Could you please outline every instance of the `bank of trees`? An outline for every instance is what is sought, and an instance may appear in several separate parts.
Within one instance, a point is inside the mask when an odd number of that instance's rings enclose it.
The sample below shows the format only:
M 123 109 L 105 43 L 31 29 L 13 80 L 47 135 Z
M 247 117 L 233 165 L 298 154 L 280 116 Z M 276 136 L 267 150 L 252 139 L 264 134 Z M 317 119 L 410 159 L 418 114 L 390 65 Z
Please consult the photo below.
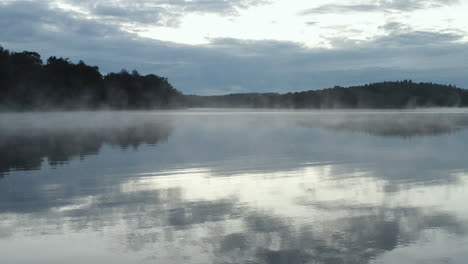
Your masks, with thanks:
M 182 107 L 285 108 L 299 109 L 308 108 L 312 109 L 355 108 L 378 108 L 453 107 L 468 106 L 468 91 L 454 86 L 429 83 L 416 83 L 411 81 L 383 82 L 345 88 L 338 86 L 326 89 L 282 94 L 272 93 L 252 93 L 217 96 L 185 96 L 171 85 L 166 78 L 152 74 L 142 75 L 135 71 L 130 72 L 123 70 L 117 73 L 109 73 L 103 76 L 97 66 L 90 66 L 81 61 L 74 63 L 67 59 L 50 56 L 45 63 L 37 52 L 11 52 L 0 47 L 0 110 L 8 109 L 13 110 L 83 109 L 162 109 Z
M 183 95 L 173 87 L 166 78 L 151 74 L 147 75 L 142 75 L 135 71 L 130 72 L 123 70 L 117 73 L 110 73 L 103 76 L 97 66 L 90 66 L 81 61 L 74 63 L 68 59 L 55 57 L 48 58 L 46 62 L 42 61 L 41 57 L 38 53 L 26 51 L 22 52 L 11 52 L 0 47 L 0 106 L 5 109 L 25 110 L 40 109 L 93 109 L 100 108 L 123 109 L 171 108 L 180 106 L 183 100 Z
M 245 94 L 233 94 L 221 96 L 190 96 L 190 106 L 195 107 L 235 107 L 262 108 L 281 108 L 304 109 L 337 109 L 341 108 L 352 109 L 362 109 L 366 108 L 373 109 L 409 108 L 422 107 L 457 107 L 468 106 L 468 91 L 451 85 L 444 85 L 429 83 L 417 83 L 407 80 L 408 81 L 390 82 L 383 82 L 350 87 L 346 88 L 337 86 L 333 88 L 300 92 L 282 94 L 270 93 L 261 94 L 257 93 Z

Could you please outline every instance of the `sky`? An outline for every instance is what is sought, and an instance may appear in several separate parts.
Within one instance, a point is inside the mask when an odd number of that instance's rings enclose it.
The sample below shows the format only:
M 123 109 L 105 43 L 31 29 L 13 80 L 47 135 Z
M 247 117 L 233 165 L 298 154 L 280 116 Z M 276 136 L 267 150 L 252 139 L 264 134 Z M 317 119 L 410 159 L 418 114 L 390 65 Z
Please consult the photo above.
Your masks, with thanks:
M 405 80 L 451 84 L 468 89 L 468 0 L 279 0 L 13 0 L 0 0 L 0 45 L 12 51 L 30 50 L 39 52 L 45 61 L 51 55 L 69 58 L 76 62 L 81 59 L 91 65 L 97 65 L 102 73 L 136 69 L 143 74 L 153 73 L 168 78 L 174 87 L 187 94 L 222 94 L 252 92 L 290 92 L 384 81 Z

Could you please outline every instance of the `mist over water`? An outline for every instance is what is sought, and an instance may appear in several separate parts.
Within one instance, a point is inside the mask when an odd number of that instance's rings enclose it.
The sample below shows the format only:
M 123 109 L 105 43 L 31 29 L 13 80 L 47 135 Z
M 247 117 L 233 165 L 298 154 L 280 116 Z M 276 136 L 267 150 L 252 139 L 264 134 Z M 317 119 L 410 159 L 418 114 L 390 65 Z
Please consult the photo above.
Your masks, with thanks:
M 468 133 L 468 109 L 395 111 L 290 111 L 200 110 L 186 111 L 148 111 L 17 113 L 0 113 L 0 254 L 2 263 L 308 263 L 464 263 L 468 255 L 468 175 L 467 151 Z

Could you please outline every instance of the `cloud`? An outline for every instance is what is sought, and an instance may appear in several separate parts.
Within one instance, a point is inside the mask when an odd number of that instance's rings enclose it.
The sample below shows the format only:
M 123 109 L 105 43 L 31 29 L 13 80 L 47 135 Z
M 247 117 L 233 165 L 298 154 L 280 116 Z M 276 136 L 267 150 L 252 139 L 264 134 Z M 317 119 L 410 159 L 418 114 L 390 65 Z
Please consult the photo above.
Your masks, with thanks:
M 309 21 L 305 23 L 307 26 L 313 26 L 318 24 L 318 22 L 313 21 Z
M 0 21 L 2 40 L 7 42 L 14 41 L 42 40 L 55 39 L 58 37 L 73 36 L 77 36 L 89 38 L 100 38 L 114 36 L 115 34 L 124 35 L 125 33 L 114 26 L 102 23 L 94 19 L 89 19 L 81 17 L 78 13 L 70 12 L 66 12 L 60 9 L 53 8 L 44 2 L 20 1 L 7 4 L 0 3 Z
M 406 25 L 398 22 L 387 22 L 387 23 L 380 27 L 379 28 L 388 32 L 394 32 L 409 31 L 410 28 Z
M 268 1 L 260 0 L 194 0 L 190 1 L 184 0 L 175 0 L 177 1 L 170 0 L 165 3 L 174 7 L 178 7 L 186 11 L 192 12 L 211 13 L 229 14 L 233 14 L 237 13 L 237 9 L 245 9 L 254 6 L 268 3 Z
M 372 12 L 405 11 L 412 11 L 420 9 L 424 9 L 451 5 L 455 4 L 459 2 L 458 0 L 380 0 L 376 1 L 372 1 L 366 4 L 327 4 L 323 5 L 313 8 L 302 11 L 300 14 L 304 15 L 313 14 L 344 13 Z
M 99 3 L 91 7 L 91 13 L 101 19 L 105 19 L 109 21 L 121 23 L 122 22 L 132 22 L 137 23 L 150 24 L 162 26 L 167 26 L 176 25 L 177 23 L 173 18 L 176 14 L 172 14 L 167 10 L 163 8 L 156 6 L 146 9 L 144 5 L 128 6 L 113 5 L 109 3 Z
M 117 0 L 107 1 L 100 0 L 94 1 L 84 0 L 67 0 L 67 3 L 84 10 L 94 16 L 116 23 L 120 23 L 125 22 L 156 25 L 161 26 L 178 26 L 181 18 L 186 15 L 192 13 L 197 13 L 216 14 L 224 16 L 234 16 L 238 14 L 238 10 L 251 8 L 250 7 L 267 3 L 267 1 L 261 0 L 164 0 L 158 0 L 154 1 L 146 0 L 131 1 L 125 0 Z
M 99 19 L 83 17 L 80 13 L 52 7 L 45 2 L 12 2 L 0 4 L 0 44 L 9 49 L 17 51 L 26 50 L 38 51 L 44 58 L 51 55 L 68 57 L 74 61 L 82 59 L 88 64 L 98 65 L 102 72 L 118 71 L 123 68 L 136 69 L 143 73 L 154 73 L 168 77 L 170 82 L 178 89 L 188 94 L 221 94 L 233 92 L 280 92 L 297 91 L 332 87 L 336 85 L 348 86 L 377 81 L 411 79 L 418 81 L 430 81 L 457 85 L 463 87 L 468 87 L 466 58 L 468 58 L 468 44 L 462 42 L 463 32 L 442 32 L 416 31 L 399 24 L 387 24 L 385 34 L 366 41 L 357 42 L 344 38 L 329 39 L 335 46 L 331 49 L 309 48 L 299 43 L 289 41 L 257 40 L 242 40 L 230 38 L 212 39 L 208 45 L 185 45 L 149 39 L 124 31 L 117 25 Z
M 392 34 L 376 39 L 373 45 L 388 46 L 400 47 L 404 46 L 406 47 L 417 46 L 419 47 L 435 45 L 443 45 L 448 43 L 452 43 L 463 38 L 463 35 L 458 34 L 449 32 L 437 32 L 415 31 L 405 33 L 400 33 Z M 399 29 L 402 30 L 401 26 Z

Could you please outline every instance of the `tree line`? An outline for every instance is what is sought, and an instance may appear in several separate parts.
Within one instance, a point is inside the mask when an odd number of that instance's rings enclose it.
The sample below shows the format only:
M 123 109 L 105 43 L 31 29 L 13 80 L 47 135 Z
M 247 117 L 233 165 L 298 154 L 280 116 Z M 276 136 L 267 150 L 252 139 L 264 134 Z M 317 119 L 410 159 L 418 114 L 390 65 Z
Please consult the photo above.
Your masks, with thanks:
M 346 88 L 338 86 L 332 88 L 282 94 L 274 93 L 257 93 L 233 94 L 218 96 L 190 96 L 188 101 L 191 107 L 221 107 L 236 108 L 240 107 L 253 108 L 277 108 L 300 109 L 393 109 L 424 107 L 461 107 L 468 106 L 468 91 L 452 85 L 445 85 L 430 83 L 416 83 L 409 80 L 403 81 L 373 83 L 359 86 L 354 86 Z
M 131 72 L 124 70 L 117 73 L 100 74 L 98 66 L 90 66 L 81 61 L 75 64 L 66 58 L 51 57 L 44 63 L 38 53 L 29 51 L 17 52 L 11 52 L 0 46 L 0 106 L 5 109 L 25 110 L 58 109 L 93 109 L 100 108 L 123 109 L 171 108 L 181 105 L 184 98 L 182 94 L 173 87 L 166 78 L 152 74 L 142 75 L 135 70 Z
M 468 106 L 468 91 L 455 86 L 430 83 L 417 83 L 409 80 L 394 82 L 383 82 L 350 87 L 346 88 L 338 86 L 332 88 L 282 94 L 274 93 L 252 93 L 211 96 L 184 95 L 173 87 L 166 78 L 152 74 L 142 75 L 135 70 L 131 72 L 124 70 L 117 73 L 100 74 L 98 66 L 90 66 L 81 61 L 74 63 L 67 58 L 51 57 L 44 63 L 38 53 L 29 51 L 11 52 L 0 46 L 0 110 L 8 109 L 19 110 L 76 109 L 164 109 L 186 107 L 275 108 L 305 109 L 372 108 L 388 109 L 393 108 L 436 107 L 459 107 Z

